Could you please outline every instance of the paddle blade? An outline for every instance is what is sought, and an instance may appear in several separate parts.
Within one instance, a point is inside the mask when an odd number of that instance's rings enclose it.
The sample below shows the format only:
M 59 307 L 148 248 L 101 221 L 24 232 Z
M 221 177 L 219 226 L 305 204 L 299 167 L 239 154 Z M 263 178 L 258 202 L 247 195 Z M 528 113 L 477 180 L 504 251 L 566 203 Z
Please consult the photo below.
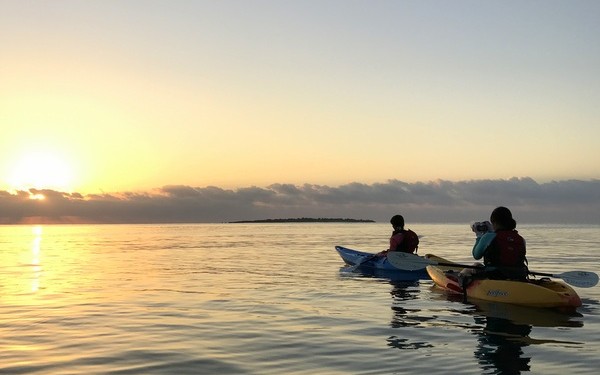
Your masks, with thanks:
M 353 272 L 357 269 L 359 268 L 362 263 L 358 263 L 358 264 L 353 265 L 342 268 L 342 272 Z
M 588 288 L 593 287 L 597 285 L 599 281 L 599 276 L 593 272 L 581 271 L 571 271 L 555 275 L 555 277 L 563 279 L 567 283 L 576 287 L 584 288 Z
M 373 259 L 377 257 L 377 254 L 372 254 L 374 255 L 370 255 L 366 256 L 355 264 L 344 268 L 343 271 L 346 272 L 352 272 L 359 268 L 360 266 Z
M 387 253 L 387 259 L 390 264 L 397 268 L 401 270 L 410 271 L 422 270 L 428 265 L 434 265 L 438 263 L 411 253 L 407 253 L 395 251 Z

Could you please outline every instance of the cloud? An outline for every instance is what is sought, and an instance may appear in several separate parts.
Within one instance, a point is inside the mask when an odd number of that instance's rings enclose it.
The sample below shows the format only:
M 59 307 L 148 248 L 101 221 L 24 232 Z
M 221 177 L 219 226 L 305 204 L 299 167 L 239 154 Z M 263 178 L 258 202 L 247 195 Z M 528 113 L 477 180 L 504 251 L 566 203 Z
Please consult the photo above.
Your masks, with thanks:
M 494 207 L 504 205 L 511 209 L 517 221 L 547 223 L 587 223 L 600 224 L 600 180 L 569 180 L 538 183 L 529 177 L 492 180 L 447 181 L 443 180 L 409 183 L 397 180 L 371 184 L 355 182 L 339 186 L 275 184 L 265 187 L 245 187 L 233 190 L 211 186 L 199 187 L 171 185 L 147 192 L 126 192 L 110 194 L 85 194 L 35 189 L 14 192 L 0 191 L 0 224 L 37 223 L 155 223 L 220 222 L 274 218 L 319 217 L 337 217 L 386 221 L 394 214 L 402 213 L 408 222 L 468 222 L 487 218 Z M 30 199 L 33 195 L 45 199 Z

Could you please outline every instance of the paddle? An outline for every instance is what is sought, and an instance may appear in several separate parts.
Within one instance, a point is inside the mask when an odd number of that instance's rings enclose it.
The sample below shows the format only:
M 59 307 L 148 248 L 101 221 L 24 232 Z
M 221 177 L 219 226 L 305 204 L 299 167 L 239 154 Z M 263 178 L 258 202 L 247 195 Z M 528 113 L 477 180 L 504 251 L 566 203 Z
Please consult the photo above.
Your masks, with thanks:
M 387 256 L 388 260 L 393 266 L 410 270 L 415 270 L 424 268 L 427 265 L 452 266 L 456 267 L 480 269 L 484 267 L 479 266 L 450 263 L 444 263 L 421 257 L 414 254 L 399 252 L 390 252 Z M 558 274 L 543 273 L 530 271 L 528 273 L 532 275 L 544 276 L 556 278 L 564 280 L 567 283 L 576 287 L 587 288 L 595 286 L 598 284 L 599 279 L 598 275 L 592 272 L 584 271 L 570 271 Z
M 380 253 L 377 253 L 366 257 L 359 262 L 354 265 L 344 268 L 344 271 L 348 272 L 352 272 L 358 268 L 365 263 L 379 256 L 381 256 Z M 420 267 L 416 269 L 422 269 L 426 267 L 424 266 Z M 418 237 L 420 240 L 423 236 L 419 235 Z M 414 269 L 404 269 L 412 271 Z M 400 268 L 401 270 L 405 268 Z M 416 255 L 415 255 L 415 256 L 419 257 Z
M 343 270 L 347 272 L 352 272 L 359 268 L 360 266 L 369 261 L 379 256 L 378 255 L 377 253 L 372 255 L 367 256 L 360 261 L 353 265 L 345 268 Z
M 452 263 L 443 263 L 419 256 L 415 254 L 395 251 L 393 252 L 389 252 L 387 256 L 389 263 L 396 267 L 411 271 L 423 269 L 428 265 L 454 266 L 462 268 L 483 268 L 477 266 L 467 265 L 463 265 Z
M 558 278 L 563 280 L 567 283 L 574 286 L 578 287 L 585 288 L 593 287 L 597 285 L 599 280 L 599 276 L 593 272 L 583 271 L 570 271 L 557 274 L 544 273 L 529 271 L 528 273 L 532 275 L 544 276 L 549 277 Z

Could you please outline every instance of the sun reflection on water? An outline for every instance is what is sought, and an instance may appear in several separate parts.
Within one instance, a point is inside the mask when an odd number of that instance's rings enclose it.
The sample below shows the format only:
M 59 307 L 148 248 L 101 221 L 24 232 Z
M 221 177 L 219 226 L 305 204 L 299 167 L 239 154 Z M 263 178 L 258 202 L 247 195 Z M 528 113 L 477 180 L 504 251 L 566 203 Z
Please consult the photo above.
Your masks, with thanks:
M 40 259 L 41 251 L 42 235 L 43 231 L 42 226 L 36 226 L 32 228 L 32 233 L 34 234 L 34 238 L 32 242 L 32 246 L 31 251 L 32 255 L 31 262 L 32 275 L 31 280 L 31 292 L 34 293 L 39 291 L 40 287 L 40 281 L 42 270 Z

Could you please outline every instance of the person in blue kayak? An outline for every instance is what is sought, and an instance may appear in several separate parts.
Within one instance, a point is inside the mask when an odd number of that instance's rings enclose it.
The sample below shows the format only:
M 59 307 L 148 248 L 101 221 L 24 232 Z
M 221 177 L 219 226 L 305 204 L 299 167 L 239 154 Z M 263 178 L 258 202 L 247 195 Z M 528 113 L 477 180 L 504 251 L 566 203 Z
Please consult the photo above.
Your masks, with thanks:
M 397 214 L 392 217 L 390 221 L 393 228 L 392 234 L 389 240 L 389 249 L 378 254 L 384 257 L 390 251 L 398 251 L 410 253 L 416 253 L 418 249 L 419 239 L 417 234 L 412 230 L 404 228 L 405 224 L 404 219 L 402 215 Z
M 472 252 L 474 259 L 479 260 L 483 258 L 483 262 L 485 267 L 483 274 L 486 278 L 501 279 L 526 280 L 528 273 L 526 254 L 526 242 L 516 229 L 517 224 L 508 208 L 500 206 L 494 209 L 490 217 L 490 222 L 476 223 L 472 224 L 472 229 L 476 234 L 477 238 L 474 246 Z

